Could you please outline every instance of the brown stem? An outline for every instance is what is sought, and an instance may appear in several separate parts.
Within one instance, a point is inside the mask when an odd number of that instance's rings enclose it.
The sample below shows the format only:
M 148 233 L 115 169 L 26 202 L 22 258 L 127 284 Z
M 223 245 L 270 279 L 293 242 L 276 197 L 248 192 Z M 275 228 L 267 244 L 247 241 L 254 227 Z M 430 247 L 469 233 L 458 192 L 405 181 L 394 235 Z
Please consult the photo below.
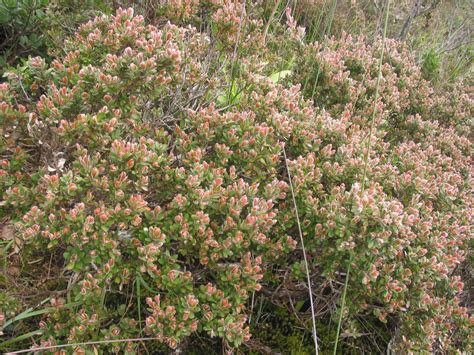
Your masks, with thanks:
M 414 19 L 419 15 L 422 3 L 422 0 L 416 0 L 416 3 L 415 3 L 411 12 L 405 22 L 403 26 L 399 35 L 399 40 L 404 40 L 406 37 Z

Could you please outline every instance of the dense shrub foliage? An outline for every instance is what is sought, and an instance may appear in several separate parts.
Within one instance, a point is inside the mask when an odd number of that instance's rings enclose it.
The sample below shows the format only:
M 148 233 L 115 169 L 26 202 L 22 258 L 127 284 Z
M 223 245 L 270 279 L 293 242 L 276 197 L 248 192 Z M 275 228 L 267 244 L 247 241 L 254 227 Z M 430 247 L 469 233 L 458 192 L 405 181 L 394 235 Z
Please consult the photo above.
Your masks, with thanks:
M 348 262 L 352 263 L 353 274 L 350 287 L 349 307 L 354 312 L 373 312 L 382 322 L 394 316 L 401 324 L 401 337 L 408 348 L 420 346 L 419 341 L 428 347 L 436 341 L 448 346 L 455 322 L 467 317 L 467 309 L 459 306 L 455 295 L 462 290 L 463 282 L 451 273 L 464 259 L 466 242 L 471 237 L 470 222 L 472 214 L 472 146 L 469 139 L 470 131 L 466 121 L 472 114 L 472 98 L 462 94 L 450 105 L 445 104 L 446 97 L 437 96 L 422 78 L 420 71 L 409 54 L 395 42 L 389 42 L 382 70 L 383 78 L 381 85 L 374 131 L 370 136 L 369 120 L 372 116 L 380 44 L 366 45 L 362 38 L 355 40 L 345 35 L 341 40 L 328 42 L 324 48 L 317 50 L 318 45 L 310 45 L 298 66 L 302 76 L 308 78 L 305 94 L 314 97 L 315 104 L 331 113 L 320 122 L 319 136 L 322 148 L 295 161 L 297 187 L 301 179 L 299 196 L 308 240 L 325 272 L 331 275 Z M 372 141 L 367 164 L 363 161 L 367 147 L 368 132 Z M 308 173 L 312 184 L 320 184 L 320 189 L 308 188 Z M 366 190 L 362 189 L 363 173 L 367 173 Z M 315 70 L 308 77 L 307 68 Z M 414 338 L 407 338 L 405 332 Z
M 0 74 L 4 73 L 10 65 L 21 63 L 30 56 L 41 56 L 49 60 L 55 57 L 53 53 L 60 52 L 64 38 L 74 33 L 79 24 L 97 15 L 100 11 L 111 12 L 105 0 L 2 0 L 0 4 Z
M 45 52 L 45 38 L 32 30 L 46 21 L 45 7 L 49 1 L 19 0 L 6 0 L 0 3 L 0 68 L 4 67 L 9 61 L 13 62 L 17 60 L 15 57 L 18 53 L 23 51 L 37 54 Z
M 14 254 L 24 259 L 39 259 L 63 279 L 50 288 L 50 308 L 40 316 L 37 346 L 156 336 L 155 352 L 182 346 L 193 336 L 220 337 L 227 348 L 250 343 L 249 316 L 254 308 L 254 297 L 276 295 L 283 283 L 299 284 L 304 272 L 295 211 L 286 166 L 290 170 L 316 294 L 330 283 L 333 296 L 326 307 L 318 300 L 321 317 L 336 319 L 338 300 L 348 263 L 352 269 L 343 326 L 349 339 L 365 332 L 360 322 L 386 323 L 391 347 L 404 351 L 469 349 L 472 319 L 459 299 L 464 285 L 456 270 L 466 257 L 472 211 L 472 151 L 471 138 L 472 96 L 464 86 L 457 87 L 456 95 L 434 92 L 406 48 L 394 40 L 387 43 L 378 100 L 374 103 L 381 41 L 370 44 L 348 35 L 322 43 L 303 44 L 303 31 L 287 11 L 287 26 L 280 25 L 265 44 L 263 20 L 247 15 L 243 2 L 169 2 L 179 24 L 148 25 L 130 9 L 117 11 L 115 16 L 101 16 L 81 26 L 75 36 L 64 42 L 65 55 L 48 64 L 39 57 L 32 58 L 22 67 L 11 71 L 0 88 L 0 191 L 0 219 L 5 221 L 3 236 L 14 240 Z M 214 30 L 207 34 L 184 24 L 205 11 Z M 100 344 L 101 350 L 138 352 L 141 342 Z M 2 307 L 3 323 L 13 316 Z M 31 277 L 33 287 L 43 287 L 38 278 Z M 284 69 L 283 76 L 268 75 Z M 270 60 L 283 54 L 288 58 Z

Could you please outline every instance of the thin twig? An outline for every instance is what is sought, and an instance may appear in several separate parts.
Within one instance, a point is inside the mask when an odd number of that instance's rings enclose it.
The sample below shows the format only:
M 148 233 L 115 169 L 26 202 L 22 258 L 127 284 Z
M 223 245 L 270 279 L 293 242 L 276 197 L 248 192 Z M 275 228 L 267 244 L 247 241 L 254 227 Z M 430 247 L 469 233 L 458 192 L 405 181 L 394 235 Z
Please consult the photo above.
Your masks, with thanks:
M 229 90 L 228 96 L 228 100 L 230 100 L 234 84 L 234 69 L 238 54 L 238 50 L 240 45 L 241 34 L 244 21 L 244 19 L 246 8 L 246 0 L 244 0 L 242 5 L 242 9 L 240 18 L 240 22 L 237 34 L 236 42 L 234 48 L 232 59 L 231 68 L 231 84 Z
M 262 40 L 262 45 L 265 46 L 267 34 L 268 34 L 268 31 L 273 18 L 274 17 L 279 5 L 281 0 L 275 0 L 275 3 L 269 18 L 264 29 Z
M 255 289 L 252 294 L 251 304 L 251 308 L 249 318 L 249 324 L 251 324 L 253 311 L 254 309 L 255 292 Z
M 304 261 L 306 272 L 308 288 L 309 293 L 311 310 L 312 318 L 313 332 L 313 336 L 315 348 L 315 354 L 318 355 L 319 352 L 318 345 L 315 314 L 311 283 L 309 269 L 302 231 L 300 221 L 294 190 L 292 180 L 285 148 L 283 146 L 283 151 L 285 162 L 285 164 L 288 176 L 290 188 L 296 216 L 301 245 L 303 253 Z

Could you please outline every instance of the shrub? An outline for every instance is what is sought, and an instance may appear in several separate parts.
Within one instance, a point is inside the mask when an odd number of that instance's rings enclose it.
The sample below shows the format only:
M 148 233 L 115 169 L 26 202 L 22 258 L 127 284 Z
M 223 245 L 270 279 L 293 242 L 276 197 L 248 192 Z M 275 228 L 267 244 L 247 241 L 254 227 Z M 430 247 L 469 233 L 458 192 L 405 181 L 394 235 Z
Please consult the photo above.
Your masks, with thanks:
M 382 79 L 373 133 L 370 128 L 373 111 L 380 41 L 368 46 L 361 37 L 355 40 L 346 34 L 341 40 L 330 40 L 323 49 L 317 44 L 307 46 L 296 68 L 294 80 L 306 82 L 305 96 L 314 98 L 315 105 L 323 109 L 313 124 L 318 136 L 318 147 L 295 159 L 292 164 L 305 234 L 316 262 L 330 278 L 337 278 L 337 272 L 351 264 L 352 275 L 349 285 L 348 314 L 376 314 L 380 320 L 401 324 L 400 340 L 403 348 L 430 349 L 432 345 L 449 348 L 454 328 L 467 329 L 467 309 L 459 306 L 458 295 L 463 285 L 459 277 L 453 274 L 466 255 L 467 242 L 471 237 L 469 222 L 472 211 L 472 146 L 469 139 L 470 129 L 465 119 L 472 110 L 472 100 L 467 93 L 454 97 L 449 105 L 444 104 L 450 96 L 434 93 L 429 84 L 421 78 L 421 73 L 414 60 L 400 44 L 389 40 L 382 70 Z M 368 162 L 364 162 L 369 136 L 371 140 Z
M 68 288 L 68 298 L 81 304 L 79 312 L 64 306 L 65 300 L 54 300 L 58 311 L 50 314 L 41 324 L 43 345 L 67 341 L 79 342 L 97 338 L 98 331 L 106 339 L 137 335 L 142 327 L 125 312 L 123 292 L 142 282 L 144 300 L 148 306 L 144 330 L 174 348 L 182 338 L 199 329 L 237 345 L 249 337 L 244 308 L 250 293 L 259 289 L 264 265 L 270 257 L 293 248 L 295 243 L 289 236 L 275 233 L 276 202 L 286 197 L 287 184 L 270 175 L 261 174 L 279 163 L 280 146 L 265 124 L 257 124 L 253 112 L 218 112 L 214 106 L 194 112 L 176 109 L 176 97 L 190 88 L 194 89 L 203 82 L 200 57 L 208 44 L 206 37 L 191 30 L 168 25 L 160 29 L 146 25 L 128 9 L 112 17 L 100 17 L 82 26 L 76 36 L 65 44 L 67 56 L 53 62 L 50 68 L 39 58 L 30 59 L 23 71 L 9 74 L 9 83 L 2 84 L 2 156 L 1 184 L 5 192 L 1 216 L 9 215 L 24 243 L 24 254 L 45 248 L 55 255 L 62 255 L 65 271 L 77 277 Z
M 314 279 L 338 285 L 349 263 L 352 269 L 344 328 L 352 334 L 361 333 L 359 319 L 387 323 L 393 346 L 403 351 L 468 349 L 470 317 L 458 298 L 464 284 L 454 272 L 465 256 L 472 210 L 472 147 L 469 138 L 469 95 L 458 99 L 459 107 L 445 107 L 449 97 L 435 93 L 403 46 L 389 41 L 375 119 L 372 123 L 380 41 L 370 45 L 347 36 L 327 43 L 304 45 L 288 11 L 289 29 L 271 34 L 287 41 L 281 50 L 292 53 L 296 61 L 261 64 L 273 54 L 257 50 L 262 43 L 244 45 L 242 56 L 236 59 L 224 44 L 219 53 L 238 61 L 238 73 L 230 79 L 225 70 L 235 66 L 231 61 L 222 67 L 209 36 L 191 27 L 180 27 L 169 23 L 159 28 L 147 24 L 130 9 L 89 21 L 64 46 L 66 54 L 47 65 L 42 58 L 31 58 L 25 66 L 9 73 L 7 82 L 0 85 L 0 186 L 4 192 L 0 208 L 0 218 L 14 226 L 22 258 L 39 258 L 46 264 L 50 259 L 66 279 L 53 289 L 61 296 L 51 296 L 51 306 L 40 320 L 40 345 L 140 337 L 144 332 L 173 349 L 197 333 L 222 338 L 225 347 L 236 347 L 250 339 L 248 321 L 250 295 L 261 290 L 278 294 L 278 282 L 298 283 L 302 269 L 296 216 L 289 189 L 286 162 L 290 170 Z M 275 84 L 267 76 L 280 63 L 293 66 L 285 85 Z M 241 90 L 231 106 L 218 100 L 229 81 Z M 136 352 L 140 343 L 100 344 L 102 350 Z M 260 33 L 259 21 L 251 18 L 254 34 L 257 39 Z M 154 351 L 164 351 L 163 346 L 154 344 Z M 335 304 L 320 313 L 333 312 Z

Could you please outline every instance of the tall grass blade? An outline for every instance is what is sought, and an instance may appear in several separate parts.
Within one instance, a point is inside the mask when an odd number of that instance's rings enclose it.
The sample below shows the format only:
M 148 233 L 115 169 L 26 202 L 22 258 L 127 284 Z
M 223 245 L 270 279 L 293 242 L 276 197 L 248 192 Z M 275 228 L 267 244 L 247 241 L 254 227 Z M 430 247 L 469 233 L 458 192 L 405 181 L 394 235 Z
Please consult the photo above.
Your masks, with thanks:
M 3 349 L 13 344 L 29 338 L 33 336 L 42 334 L 42 331 L 40 330 L 34 330 L 36 331 L 29 332 L 8 340 L 2 343 L 0 343 L 0 349 Z
M 309 293 L 310 302 L 312 319 L 313 335 L 315 350 L 315 354 L 318 355 L 319 351 L 318 345 L 316 325 L 316 321 L 314 305 L 312 291 L 311 281 L 308 264 L 306 251 L 305 249 L 303 235 L 295 196 L 290 170 L 288 165 L 288 161 L 285 148 L 283 148 L 283 152 L 285 161 L 285 164 L 288 176 L 292 199 L 294 205 L 298 228 L 301 245 L 302 248 L 304 261 L 307 280 L 307 284 Z
M 379 62 L 378 73 L 374 102 L 374 107 L 371 119 L 367 145 L 364 158 L 364 167 L 361 186 L 362 193 L 365 189 L 368 166 L 369 152 L 371 148 L 372 134 L 375 124 L 375 119 L 377 112 L 377 104 L 379 93 L 379 88 L 382 75 L 382 69 L 385 45 L 385 42 L 388 24 L 388 20 L 390 8 L 390 0 L 387 0 L 384 25 L 384 29 L 382 39 L 382 45 Z M 352 252 L 351 254 L 347 268 L 341 303 L 341 309 L 338 322 L 336 337 L 333 354 L 337 354 L 337 349 L 345 306 L 348 284 L 350 277 L 352 258 Z

